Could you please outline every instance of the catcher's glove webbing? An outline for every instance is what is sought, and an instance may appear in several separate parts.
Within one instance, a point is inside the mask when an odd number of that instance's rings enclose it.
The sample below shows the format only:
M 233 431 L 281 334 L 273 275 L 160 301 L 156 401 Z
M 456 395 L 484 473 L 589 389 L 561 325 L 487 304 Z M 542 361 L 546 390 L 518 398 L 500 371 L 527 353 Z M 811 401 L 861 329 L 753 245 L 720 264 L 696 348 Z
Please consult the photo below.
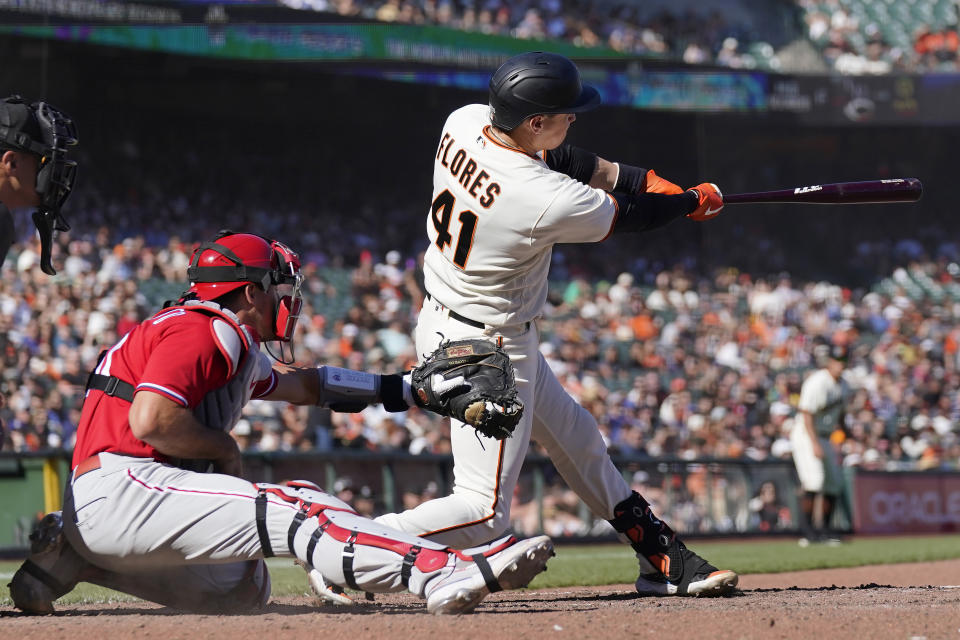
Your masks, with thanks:
M 511 436 L 523 413 L 523 405 L 518 399 L 512 363 L 506 353 L 492 342 L 480 339 L 465 339 L 444 342 L 411 372 L 411 385 L 416 404 L 439 414 L 452 417 L 472 426 L 481 434 L 500 440 Z

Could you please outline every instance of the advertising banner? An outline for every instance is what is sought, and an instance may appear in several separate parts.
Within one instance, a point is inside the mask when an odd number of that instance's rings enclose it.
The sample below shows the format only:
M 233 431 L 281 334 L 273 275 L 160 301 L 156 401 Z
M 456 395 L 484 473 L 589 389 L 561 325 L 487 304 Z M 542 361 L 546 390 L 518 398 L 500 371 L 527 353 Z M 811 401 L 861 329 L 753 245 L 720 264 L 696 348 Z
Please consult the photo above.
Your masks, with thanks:
M 960 472 L 882 472 L 860 471 L 855 475 L 854 488 L 854 530 L 858 533 L 939 533 L 960 531 Z

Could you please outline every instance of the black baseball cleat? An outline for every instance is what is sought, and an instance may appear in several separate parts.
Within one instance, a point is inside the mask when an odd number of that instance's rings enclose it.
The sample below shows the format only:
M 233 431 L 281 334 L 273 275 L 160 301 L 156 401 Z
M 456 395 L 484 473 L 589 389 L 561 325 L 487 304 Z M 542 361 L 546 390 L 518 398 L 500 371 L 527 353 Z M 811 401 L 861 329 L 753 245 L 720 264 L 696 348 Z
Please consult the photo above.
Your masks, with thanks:
M 686 548 L 683 542 L 676 540 L 682 564 L 682 574 L 678 580 L 671 580 L 659 571 L 641 573 L 635 584 L 638 593 L 645 596 L 698 596 L 707 597 L 728 595 L 734 591 L 738 583 L 738 574 L 731 570 L 719 570 L 695 553 Z M 641 565 L 645 564 L 641 559 Z
M 40 522 L 37 529 L 30 535 L 31 545 L 31 554 L 15 574 L 8 586 L 14 605 L 24 613 L 36 615 L 48 615 L 54 612 L 53 602 L 73 589 L 86 568 L 90 566 L 71 546 L 63 534 L 62 514 L 58 511 L 47 514 Z

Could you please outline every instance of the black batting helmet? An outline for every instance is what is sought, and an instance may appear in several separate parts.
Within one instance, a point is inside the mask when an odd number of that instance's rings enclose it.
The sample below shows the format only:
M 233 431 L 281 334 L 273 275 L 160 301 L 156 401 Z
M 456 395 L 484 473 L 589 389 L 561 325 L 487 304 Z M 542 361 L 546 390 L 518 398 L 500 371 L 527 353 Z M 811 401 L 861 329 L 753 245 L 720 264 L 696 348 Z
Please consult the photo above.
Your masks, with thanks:
M 573 113 L 588 111 L 598 106 L 601 100 L 597 90 L 593 87 L 582 85 L 578 69 L 571 60 L 562 55 L 542 52 L 531 52 L 514 56 L 503 63 L 492 75 L 489 87 L 489 97 L 493 124 L 504 131 L 510 131 L 530 116 L 540 114 Z

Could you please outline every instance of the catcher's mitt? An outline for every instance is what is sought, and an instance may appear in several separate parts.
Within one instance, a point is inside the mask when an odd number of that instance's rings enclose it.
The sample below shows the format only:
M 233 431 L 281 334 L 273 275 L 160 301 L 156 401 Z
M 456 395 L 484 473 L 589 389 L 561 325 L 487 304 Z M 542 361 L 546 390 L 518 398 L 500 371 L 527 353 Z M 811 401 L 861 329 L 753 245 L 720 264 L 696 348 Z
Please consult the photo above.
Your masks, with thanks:
M 511 436 L 522 415 L 523 405 L 518 399 L 512 363 L 506 353 L 492 342 L 480 339 L 466 339 L 444 342 L 411 372 L 411 384 L 414 397 L 418 405 L 445 416 L 450 416 L 472 426 L 484 435 L 500 440 Z

